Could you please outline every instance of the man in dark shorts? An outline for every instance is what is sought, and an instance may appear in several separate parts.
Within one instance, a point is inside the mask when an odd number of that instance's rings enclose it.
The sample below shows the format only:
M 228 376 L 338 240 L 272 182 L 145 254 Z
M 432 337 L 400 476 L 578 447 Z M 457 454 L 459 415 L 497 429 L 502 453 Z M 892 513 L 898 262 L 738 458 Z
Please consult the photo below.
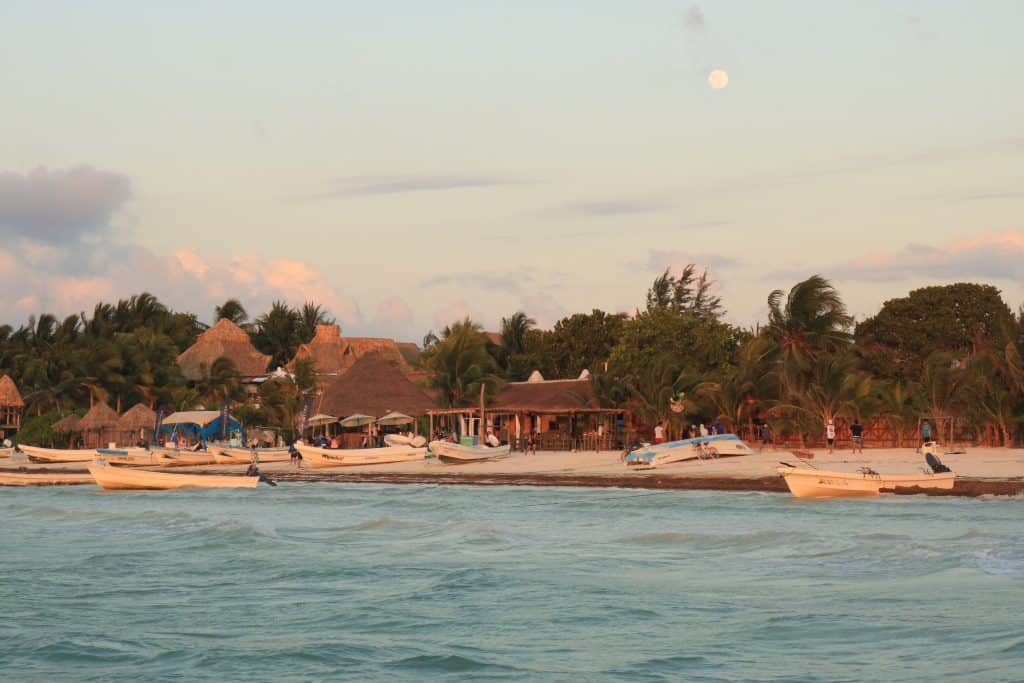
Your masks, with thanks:
M 763 450 L 768 444 L 772 443 L 772 433 L 770 428 L 767 422 L 762 425 L 761 432 L 762 446 L 761 450 Z
M 833 452 L 836 434 L 834 422 L 832 419 L 828 419 L 826 426 L 826 439 L 829 453 Z
M 854 421 L 850 427 L 853 447 L 853 453 L 863 453 L 863 427 L 857 418 Z

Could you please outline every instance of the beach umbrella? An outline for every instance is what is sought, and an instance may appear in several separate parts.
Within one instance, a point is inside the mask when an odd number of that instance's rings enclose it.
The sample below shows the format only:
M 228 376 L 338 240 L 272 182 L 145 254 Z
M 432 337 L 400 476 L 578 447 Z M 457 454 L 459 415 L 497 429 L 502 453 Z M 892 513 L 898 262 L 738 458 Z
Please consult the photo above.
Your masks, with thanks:
M 316 414 L 308 419 L 307 425 L 311 427 L 327 425 L 338 421 L 338 418 L 330 415 L 322 414 Z
M 370 424 L 374 421 L 374 418 L 368 415 L 358 413 L 348 416 L 340 421 L 341 426 L 346 427 L 358 427 Z
M 414 418 L 404 414 L 394 411 L 392 411 L 376 420 L 376 424 L 383 426 L 390 426 L 408 424 L 413 422 Z

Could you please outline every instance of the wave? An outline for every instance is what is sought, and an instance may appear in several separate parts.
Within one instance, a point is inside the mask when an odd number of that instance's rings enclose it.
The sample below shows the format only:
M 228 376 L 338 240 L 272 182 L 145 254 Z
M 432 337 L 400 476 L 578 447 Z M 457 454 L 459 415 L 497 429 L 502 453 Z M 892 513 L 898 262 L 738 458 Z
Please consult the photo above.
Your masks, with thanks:
M 629 535 L 619 538 L 619 542 L 637 545 L 650 546 L 673 545 L 690 545 L 704 549 L 727 548 L 741 551 L 775 543 L 783 539 L 792 539 L 792 534 L 771 530 L 763 530 L 738 534 L 717 534 L 682 532 L 649 532 Z
M 447 655 L 418 655 L 389 662 L 389 666 L 400 669 L 414 671 L 421 674 L 483 672 L 506 672 L 510 673 L 525 672 L 526 670 L 506 665 L 502 665 L 486 662 L 478 659 L 457 655 L 451 654 Z

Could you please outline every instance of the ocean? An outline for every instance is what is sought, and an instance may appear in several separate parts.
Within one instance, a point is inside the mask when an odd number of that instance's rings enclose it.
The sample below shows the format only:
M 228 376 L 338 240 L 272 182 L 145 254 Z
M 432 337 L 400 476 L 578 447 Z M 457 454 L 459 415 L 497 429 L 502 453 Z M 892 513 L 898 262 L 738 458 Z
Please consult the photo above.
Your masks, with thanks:
M 779 494 L 514 487 L 284 483 L 251 491 L 103 492 L 93 487 L 0 489 L 0 675 L 3 681 L 415 681 L 1024 681 L 1024 500 L 892 497 L 865 500 L 801 501 Z

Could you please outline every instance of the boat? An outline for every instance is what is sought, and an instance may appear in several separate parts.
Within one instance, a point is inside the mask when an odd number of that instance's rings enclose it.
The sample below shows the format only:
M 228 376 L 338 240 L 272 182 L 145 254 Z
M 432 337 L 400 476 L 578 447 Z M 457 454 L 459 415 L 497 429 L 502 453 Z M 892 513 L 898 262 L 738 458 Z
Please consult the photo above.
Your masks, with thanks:
M 286 462 L 290 460 L 290 456 L 288 448 L 259 448 L 229 447 L 221 447 L 214 449 L 224 456 L 233 458 L 240 463 L 250 463 L 253 459 L 254 452 L 257 457 L 257 462 L 261 463 L 278 462 Z
M 893 490 L 897 488 L 910 488 L 948 490 L 953 488 L 957 476 L 939 463 L 939 467 L 908 474 L 881 474 L 867 467 L 862 467 L 854 472 L 827 470 L 783 464 L 777 470 L 784 479 L 793 496 L 799 498 L 827 498 L 869 496 L 879 495 L 882 490 Z
M 164 460 L 162 451 L 157 451 L 140 448 L 130 448 L 126 449 L 114 448 L 100 448 L 96 450 L 97 457 L 102 458 L 112 465 L 128 467 L 149 466 L 157 466 L 162 464 Z
M 754 451 L 735 434 L 717 434 L 658 444 L 646 444 L 627 454 L 624 459 L 625 465 L 645 469 L 682 461 L 701 459 L 711 457 L 752 455 Z
M 12 455 L 14 451 L 14 447 L 8 447 L 6 448 L 0 448 L 0 458 L 7 458 Z
M 189 488 L 255 488 L 261 480 L 260 476 L 191 474 L 169 473 L 138 469 L 128 469 L 113 467 L 101 460 L 88 465 L 89 473 L 99 486 L 108 490 L 169 490 Z
M 416 448 L 421 448 L 427 445 L 426 438 L 420 435 L 414 436 L 408 436 L 400 434 L 388 434 L 383 437 L 384 443 L 388 446 L 410 446 Z
M 311 468 L 318 468 L 369 465 L 424 460 L 426 449 L 407 446 L 393 446 L 378 448 L 356 449 L 327 449 L 298 443 L 294 445 L 302 456 L 304 465 Z
M 86 474 L 55 472 L 20 472 L 0 471 L 0 486 L 48 486 L 93 484 L 94 480 L 91 476 Z
M 97 456 L 97 449 L 57 449 L 19 444 L 18 449 L 23 452 L 30 458 L 37 461 L 46 462 L 64 463 L 71 462 L 86 462 L 94 460 Z
M 441 462 L 452 464 L 467 464 L 475 462 L 483 462 L 508 456 L 511 449 L 510 445 L 496 446 L 469 446 L 447 441 L 430 441 L 429 448 L 431 453 L 435 454 Z

